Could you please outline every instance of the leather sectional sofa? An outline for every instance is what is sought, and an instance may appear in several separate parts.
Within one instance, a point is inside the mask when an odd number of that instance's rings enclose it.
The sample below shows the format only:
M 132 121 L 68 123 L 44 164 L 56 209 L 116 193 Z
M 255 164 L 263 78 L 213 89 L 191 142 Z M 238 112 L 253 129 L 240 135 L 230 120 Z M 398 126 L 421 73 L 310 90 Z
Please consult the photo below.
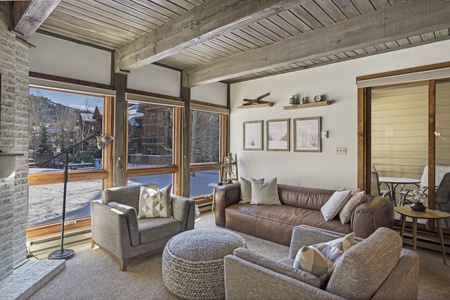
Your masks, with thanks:
M 393 208 L 391 203 L 387 198 L 368 195 L 368 200 L 359 205 L 353 213 L 349 223 L 342 224 L 338 217 L 326 222 L 321 213 L 320 209 L 333 194 L 334 190 L 301 187 L 282 184 L 278 184 L 278 193 L 281 205 L 260 205 L 239 203 L 240 199 L 240 182 L 225 185 L 215 191 L 215 221 L 216 225 L 264 239 L 289 246 L 293 229 L 297 225 L 307 225 L 346 234 L 353 231 L 357 237 L 365 238 L 372 234 L 378 227 L 386 227 L 391 228 L 393 224 Z

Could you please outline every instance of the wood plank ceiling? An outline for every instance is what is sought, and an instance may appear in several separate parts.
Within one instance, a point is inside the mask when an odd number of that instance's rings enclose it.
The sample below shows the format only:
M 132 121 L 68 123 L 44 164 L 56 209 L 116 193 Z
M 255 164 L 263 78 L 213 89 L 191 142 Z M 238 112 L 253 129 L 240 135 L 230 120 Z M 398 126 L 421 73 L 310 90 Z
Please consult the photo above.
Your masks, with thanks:
M 299 0 L 295 1 L 251 0 L 62 0 L 50 14 L 39 28 L 40 32 L 52 34 L 115 51 L 117 70 L 123 71 L 154 62 L 187 71 L 189 75 L 187 85 L 197 85 L 220 80 L 231 83 L 288 72 L 429 43 L 450 38 L 450 0 Z

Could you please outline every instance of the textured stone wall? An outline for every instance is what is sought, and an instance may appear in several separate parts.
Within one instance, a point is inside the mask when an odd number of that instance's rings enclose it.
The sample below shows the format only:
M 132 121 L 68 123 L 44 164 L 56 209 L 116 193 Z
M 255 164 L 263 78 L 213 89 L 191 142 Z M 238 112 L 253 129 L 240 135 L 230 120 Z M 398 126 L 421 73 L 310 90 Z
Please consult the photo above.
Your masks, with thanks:
M 26 257 L 26 223 L 28 158 L 28 125 L 29 97 L 28 93 L 29 77 L 29 49 L 27 44 L 19 39 L 8 29 L 9 21 L 9 15 L 8 2 L 0 2 L 0 60 L 1 86 L 1 110 L 0 137 L 0 149 L 4 152 L 11 152 L 25 154 L 10 160 L 16 164 L 12 177 L 0 179 L 0 280 L 11 274 L 13 267 L 23 261 Z

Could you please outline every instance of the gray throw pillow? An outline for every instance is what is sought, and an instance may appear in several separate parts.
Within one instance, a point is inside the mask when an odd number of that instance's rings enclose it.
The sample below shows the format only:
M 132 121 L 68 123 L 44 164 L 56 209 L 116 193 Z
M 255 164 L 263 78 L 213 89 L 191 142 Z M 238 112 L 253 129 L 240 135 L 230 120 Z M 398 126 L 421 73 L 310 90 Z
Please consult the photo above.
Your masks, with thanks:
M 250 204 L 267 205 L 282 205 L 279 199 L 277 183 L 277 176 L 275 178 L 268 180 L 263 183 L 256 179 L 251 178 L 252 186 L 251 185 L 252 195 L 252 199 Z
M 341 191 L 335 191 L 333 194 L 321 208 L 321 212 L 325 220 L 327 221 L 332 219 L 338 214 L 349 198 L 351 194 L 351 190 L 345 190 Z
M 251 180 L 240 177 L 240 203 L 250 203 L 252 199 L 251 185 Z M 264 178 L 260 178 L 262 179 L 255 179 L 262 183 L 264 183 Z

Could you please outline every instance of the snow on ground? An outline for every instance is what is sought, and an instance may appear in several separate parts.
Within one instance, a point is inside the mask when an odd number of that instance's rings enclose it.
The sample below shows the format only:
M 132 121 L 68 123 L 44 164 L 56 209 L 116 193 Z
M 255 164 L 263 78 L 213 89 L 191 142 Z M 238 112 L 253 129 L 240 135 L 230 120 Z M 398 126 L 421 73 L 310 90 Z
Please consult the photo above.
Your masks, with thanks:
M 32 226 L 61 220 L 63 200 L 63 183 L 57 183 L 55 184 L 50 184 L 34 186 L 29 186 L 28 225 Z M 77 218 L 90 215 L 90 201 L 101 199 L 102 189 L 102 180 L 91 180 L 87 181 L 71 182 L 67 183 L 66 212 L 66 220 L 72 218 Z M 208 187 L 208 183 L 214 183 L 218 182 L 218 171 L 203 171 L 195 173 L 195 176 L 191 176 L 191 195 L 193 196 L 212 193 L 212 188 Z M 128 185 L 136 185 L 156 182 L 160 188 L 172 183 L 172 174 L 161 175 L 130 177 L 128 181 Z M 37 167 L 33 171 L 39 171 Z M 49 172 L 46 168 L 43 172 Z

